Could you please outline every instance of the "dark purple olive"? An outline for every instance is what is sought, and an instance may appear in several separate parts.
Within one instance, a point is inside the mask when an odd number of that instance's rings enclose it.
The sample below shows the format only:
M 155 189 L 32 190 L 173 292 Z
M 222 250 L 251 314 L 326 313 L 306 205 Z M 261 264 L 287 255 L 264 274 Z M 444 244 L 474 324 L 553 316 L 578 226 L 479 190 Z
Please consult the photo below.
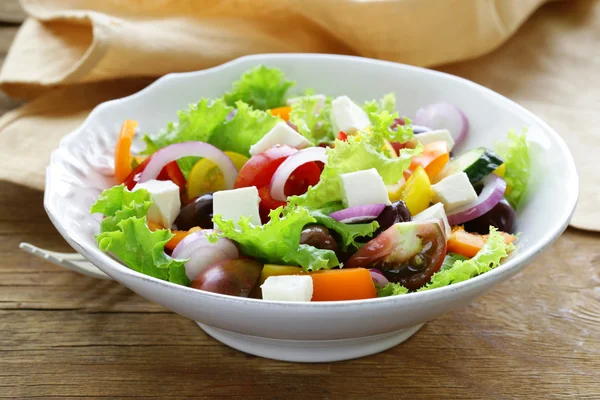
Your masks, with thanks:
M 401 222 L 407 222 L 412 220 L 411 215 L 406 205 L 403 201 L 400 200 L 395 202 L 390 205 L 386 206 L 376 220 L 379 224 L 379 228 L 375 232 L 373 237 L 375 237 L 396 223 Z
M 482 216 L 467 222 L 464 225 L 465 231 L 483 234 L 489 233 L 489 225 L 495 226 L 498 230 L 513 234 L 514 233 L 515 223 L 515 211 L 506 200 L 503 200 Z
M 300 238 L 300 244 L 305 244 L 310 245 L 319 249 L 336 251 L 338 250 L 338 246 L 336 241 L 325 226 L 316 224 L 310 224 L 305 226 L 301 233 Z
M 243 259 L 238 259 L 234 260 L 224 260 L 211 265 L 201 270 L 191 283 L 191 287 L 202 290 L 239 297 L 248 297 L 258 280 L 262 270 L 263 265 L 253 260 Z
M 178 230 L 188 230 L 197 226 L 204 229 L 213 229 L 213 224 L 212 220 L 213 214 L 213 193 L 208 193 L 200 196 L 193 201 L 182 208 L 175 222 Z

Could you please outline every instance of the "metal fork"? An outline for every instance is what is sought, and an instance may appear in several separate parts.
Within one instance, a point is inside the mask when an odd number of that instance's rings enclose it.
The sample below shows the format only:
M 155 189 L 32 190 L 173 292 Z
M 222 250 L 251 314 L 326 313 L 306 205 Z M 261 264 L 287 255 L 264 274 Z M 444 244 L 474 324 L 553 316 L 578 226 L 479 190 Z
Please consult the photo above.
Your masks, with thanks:
M 64 253 L 51 251 L 43 249 L 26 242 L 21 242 L 19 248 L 26 252 L 50 262 L 54 264 L 96 279 L 112 280 L 112 278 L 107 275 L 88 261 L 78 253 Z

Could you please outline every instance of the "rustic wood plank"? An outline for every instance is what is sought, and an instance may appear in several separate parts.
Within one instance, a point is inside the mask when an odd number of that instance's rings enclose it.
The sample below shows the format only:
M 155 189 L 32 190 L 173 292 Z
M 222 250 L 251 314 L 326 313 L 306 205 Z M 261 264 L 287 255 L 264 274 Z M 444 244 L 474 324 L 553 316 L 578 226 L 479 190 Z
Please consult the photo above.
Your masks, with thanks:
M 597 266 L 600 261 L 600 235 L 569 230 L 545 253 L 523 272 L 473 303 L 429 323 L 416 335 L 404 344 L 381 354 L 347 362 L 319 364 L 293 364 L 262 359 L 235 351 L 208 337 L 194 323 L 140 297 L 114 282 L 97 281 L 60 268 L 19 251 L 18 242 L 25 241 L 56 251 L 72 251 L 58 234 L 44 213 L 41 193 L 0 181 L 0 398 L 27 399 L 155 399 L 159 398 L 330 399 L 483 399 L 596 399 L 600 398 L 600 339 L 600 275 Z M 16 32 L 16 27 L 0 26 L 0 58 L 4 57 Z M 0 21 L 20 13 L 14 11 L 17 0 L 1 0 Z M 0 115 L 20 104 L 0 94 Z

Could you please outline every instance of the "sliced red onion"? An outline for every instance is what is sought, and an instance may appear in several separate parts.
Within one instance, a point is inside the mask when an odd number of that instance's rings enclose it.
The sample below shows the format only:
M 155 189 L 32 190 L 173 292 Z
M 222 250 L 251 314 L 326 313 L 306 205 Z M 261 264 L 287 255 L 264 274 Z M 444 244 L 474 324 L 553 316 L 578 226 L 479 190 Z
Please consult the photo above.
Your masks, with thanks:
M 165 165 L 171 162 L 187 156 L 193 156 L 206 158 L 215 163 L 221 171 L 224 177 L 226 189 L 231 189 L 233 188 L 238 171 L 231 159 L 223 152 L 217 148 L 207 143 L 194 141 L 174 144 L 164 147 L 153 154 L 149 162 L 144 170 L 141 174 L 139 182 L 140 183 L 156 178 Z
M 235 108 L 229 112 L 226 117 L 226 120 L 229 121 L 236 115 L 238 111 L 237 108 Z
M 455 105 L 447 103 L 434 103 L 426 106 L 417 110 L 415 118 L 413 122 L 418 125 L 422 125 L 430 128 L 434 130 L 439 129 L 447 129 L 451 134 L 455 142 L 455 146 L 459 146 L 466 138 L 469 128 L 469 122 L 463 111 Z
M 185 265 L 186 274 L 190 280 L 194 279 L 202 269 L 217 262 L 228 259 L 235 259 L 239 258 L 239 251 L 233 242 L 226 238 L 219 238 L 216 243 L 209 242 L 206 236 L 214 230 L 204 230 L 192 233 L 184 238 L 175 248 L 172 254 L 173 258 L 182 259 L 189 259 Z
M 377 218 L 382 212 L 386 205 L 384 204 L 368 204 L 366 205 L 356 206 L 337 211 L 328 215 L 338 221 L 344 223 L 354 223 L 370 221 Z
M 369 269 L 369 271 L 373 280 L 378 286 L 382 287 L 386 286 L 389 282 L 389 281 L 384 275 L 382 272 L 376 269 Z
M 275 172 L 271 180 L 270 189 L 271 197 L 276 200 L 282 201 L 286 201 L 287 197 L 284 192 L 284 188 L 287 181 L 294 171 L 301 166 L 309 162 L 318 161 L 325 163 L 327 160 L 326 149 L 322 147 L 310 147 L 297 152 L 285 159 Z
M 483 215 L 489 211 L 499 203 L 503 199 L 506 188 L 506 182 L 501 178 L 494 174 L 489 174 L 483 181 L 483 189 L 477 199 L 471 203 L 451 212 L 447 214 L 449 225 L 458 225 L 479 217 Z

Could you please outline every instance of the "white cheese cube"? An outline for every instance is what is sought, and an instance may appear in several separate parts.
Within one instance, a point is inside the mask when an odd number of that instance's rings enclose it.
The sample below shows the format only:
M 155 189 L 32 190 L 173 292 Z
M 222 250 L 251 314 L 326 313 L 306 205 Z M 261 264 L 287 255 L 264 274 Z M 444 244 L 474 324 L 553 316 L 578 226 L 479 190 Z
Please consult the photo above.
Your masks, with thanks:
M 477 199 L 477 194 L 469 181 L 468 176 L 463 172 L 451 175 L 450 175 L 431 187 L 433 191 L 433 202 L 439 202 L 443 203 L 447 212 L 451 211 L 472 202 Z
M 254 156 L 255 155 L 263 152 L 271 148 L 276 145 L 288 145 L 300 149 L 310 146 L 311 142 L 291 127 L 286 122 L 281 122 L 277 124 L 264 136 L 260 140 L 250 147 L 249 153 Z
M 388 195 L 387 189 L 381 177 L 375 168 L 364 170 L 350 173 L 342 174 L 339 177 L 342 190 L 342 198 L 345 208 L 370 204 L 391 204 Z
M 313 293 L 313 284 L 311 276 L 301 275 L 290 275 L 288 276 L 269 276 L 261 286 L 262 294 L 262 298 L 265 300 L 285 301 L 306 302 L 311 300 Z
M 297 102 L 304 97 L 308 97 L 312 100 L 316 100 L 317 102 L 316 107 L 316 111 L 320 111 L 325 105 L 326 101 L 326 96 L 323 94 L 318 94 L 314 95 L 308 96 L 303 96 L 291 98 L 290 97 L 287 101 L 287 105 L 291 106 L 295 103 Z
M 253 186 L 230 190 L 218 191 L 213 194 L 213 215 L 221 215 L 224 220 L 232 220 L 237 223 L 243 217 L 249 217 L 252 224 L 257 225 L 261 225 L 259 210 L 260 199 L 257 188 Z
M 138 183 L 133 190 L 146 189 L 150 194 L 153 202 L 150 206 L 147 212 L 147 220 L 160 225 L 165 228 L 170 229 L 178 215 L 181 207 L 179 186 L 171 181 L 148 180 L 142 183 Z
M 436 203 L 420 213 L 411 218 L 415 221 L 419 221 L 434 220 L 438 221 L 441 229 L 444 234 L 447 242 L 451 234 L 451 228 L 448 222 L 447 216 L 442 203 Z
M 361 107 L 356 104 L 347 96 L 340 96 L 332 101 L 331 120 L 336 135 L 340 130 L 349 135 L 350 135 L 355 133 L 370 126 L 370 120 L 366 112 Z
M 439 141 L 443 141 L 447 143 L 449 151 L 450 149 L 451 151 L 455 143 L 449 131 L 445 129 L 440 130 L 435 130 L 418 134 L 414 136 L 413 140 L 421 142 L 424 145 Z

